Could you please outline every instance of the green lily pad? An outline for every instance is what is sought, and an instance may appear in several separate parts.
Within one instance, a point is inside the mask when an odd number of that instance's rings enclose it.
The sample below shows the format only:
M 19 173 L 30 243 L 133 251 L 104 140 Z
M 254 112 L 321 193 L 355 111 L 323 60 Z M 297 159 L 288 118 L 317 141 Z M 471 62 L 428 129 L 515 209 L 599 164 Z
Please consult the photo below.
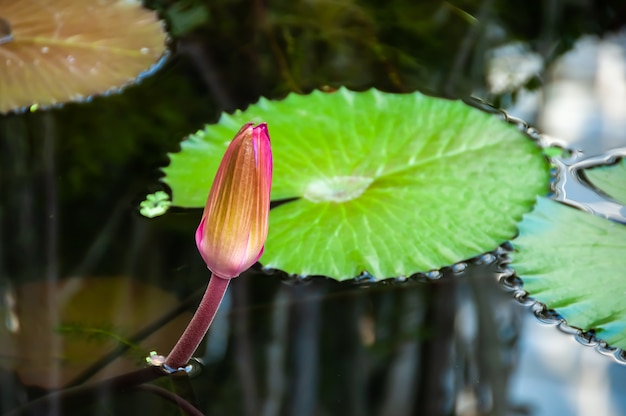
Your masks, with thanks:
M 626 205 L 626 159 L 621 159 L 617 164 L 589 169 L 584 172 L 590 182 L 612 198 L 624 205 Z
M 222 116 L 218 123 L 183 140 L 181 152 L 173 155 L 164 180 L 173 190 L 173 206 L 202 207 L 218 165 L 229 141 L 245 122 L 268 122 L 275 164 L 272 201 L 292 199 L 271 211 L 269 235 L 261 262 L 269 267 L 300 275 L 322 275 L 341 280 L 366 272 L 380 279 L 437 269 L 491 250 L 516 234 L 516 224 L 533 205 L 537 195 L 548 193 L 549 166 L 536 144 L 513 126 L 461 102 L 431 97 L 419 93 L 393 94 L 377 91 L 353 92 L 343 88 L 333 93 L 316 91 L 308 95 L 291 94 L 282 101 L 261 100 L 243 112 Z
M 612 346 L 626 349 L 626 281 L 622 273 L 626 266 L 626 226 L 580 211 L 545 198 L 540 198 L 534 211 L 525 217 L 520 226 L 520 236 L 513 241 L 512 267 L 523 281 L 525 290 L 534 298 L 560 313 L 570 325 L 587 331 L 592 329 L 596 331 L 598 338 L 606 340 Z

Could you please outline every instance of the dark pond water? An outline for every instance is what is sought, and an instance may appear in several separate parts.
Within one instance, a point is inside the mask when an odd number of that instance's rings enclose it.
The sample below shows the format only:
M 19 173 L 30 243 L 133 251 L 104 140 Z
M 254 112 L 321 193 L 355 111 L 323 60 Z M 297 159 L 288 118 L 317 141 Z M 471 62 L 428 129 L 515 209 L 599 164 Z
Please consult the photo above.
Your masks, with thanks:
M 176 151 L 180 139 L 225 112 L 245 107 L 262 96 L 279 99 L 291 91 L 305 92 L 327 86 L 402 92 L 420 90 L 444 97 L 478 97 L 534 125 L 552 139 L 558 139 L 591 157 L 626 145 L 626 6 L 620 1 L 591 2 L 411 1 L 323 1 L 265 2 L 149 1 L 167 19 L 173 36 L 171 59 L 155 74 L 121 93 L 48 111 L 0 116 L 0 411 L 4 413 L 62 388 L 76 387 L 140 369 L 149 351 L 168 352 L 187 322 L 210 276 L 192 241 L 201 211 L 175 211 L 154 220 L 139 216 L 137 206 L 146 194 L 161 189 L 159 168 L 167 164 L 166 152 Z M 173 392 L 208 415 L 626 415 L 626 400 L 620 392 L 626 380 L 626 368 L 551 326 L 544 326 L 499 283 L 504 255 L 501 250 L 432 275 L 407 281 L 339 283 L 319 277 L 303 281 L 256 268 L 234 280 L 206 341 L 196 355 L 203 363 L 193 375 L 128 386 L 100 383 L 88 393 L 60 394 L 29 414 L 152 415 L 187 414 L 162 391 Z

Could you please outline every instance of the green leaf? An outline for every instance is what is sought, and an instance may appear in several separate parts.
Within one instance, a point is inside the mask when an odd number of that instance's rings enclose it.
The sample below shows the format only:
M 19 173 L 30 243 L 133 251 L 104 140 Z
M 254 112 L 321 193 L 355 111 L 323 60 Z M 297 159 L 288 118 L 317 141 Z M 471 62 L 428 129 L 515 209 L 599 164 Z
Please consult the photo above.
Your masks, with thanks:
M 589 169 L 584 171 L 584 173 L 592 184 L 599 188 L 603 192 L 622 204 L 626 206 L 626 159 L 621 159 L 617 164 Z
M 580 211 L 545 198 L 540 198 L 534 211 L 525 217 L 520 226 L 520 236 L 513 241 L 512 267 L 523 281 L 525 290 L 533 297 L 559 313 L 567 320 L 568 324 L 586 330 L 596 330 L 598 338 L 606 340 L 612 346 L 626 349 L 626 281 L 622 273 L 626 267 L 626 226 Z
M 202 207 L 227 143 L 245 122 L 268 122 L 275 164 L 272 200 L 296 199 L 271 210 L 269 236 L 261 262 L 270 267 L 301 275 L 323 275 L 342 280 L 367 272 L 378 278 L 392 277 L 440 268 L 491 250 L 516 235 L 515 225 L 534 203 L 537 194 L 547 194 L 549 179 L 548 165 L 537 145 L 511 125 L 461 102 L 429 97 L 420 93 L 392 94 L 372 90 L 358 93 L 343 88 L 333 93 L 315 92 L 308 95 L 291 94 L 285 100 L 273 102 L 263 99 L 243 112 L 222 116 L 219 122 L 191 136 L 181 144 L 182 152 L 171 155 L 171 165 L 165 169 L 165 181 L 172 189 L 174 206 Z

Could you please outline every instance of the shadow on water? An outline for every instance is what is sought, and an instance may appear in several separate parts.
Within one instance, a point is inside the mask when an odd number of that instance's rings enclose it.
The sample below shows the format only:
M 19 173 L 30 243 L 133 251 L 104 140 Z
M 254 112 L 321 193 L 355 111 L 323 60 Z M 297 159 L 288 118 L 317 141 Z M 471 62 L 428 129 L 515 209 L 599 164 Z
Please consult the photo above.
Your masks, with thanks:
M 344 86 L 359 90 L 372 87 L 395 92 L 421 90 L 434 95 L 458 98 L 476 97 L 497 106 L 518 103 L 522 94 L 541 88 L 543 73 L 585 34 L 601 35 L 623 27 L 626 8 L 622 2 L 504 2 L 495 0 L 454 2 L 305 2 L 148 1 L 166 20 L 173 37 L 173 57 L 158 73 L 121 93 L 44 112 L 0 116 L 0 385 L 0 410 L 4 413 L 69 385 L 81 386 L 142 368 L 141 360 L 154 348 L 165 354 L 177 339 L 209 276 L 191 238 L 200 216 L 200 211 L 174 212 L 152 221 L 139 216 L 136 208 L 145 194 L 160 189 L 158 168 L 167 164 L 166 153 L 176 151 L 180 138 L 217 119 L 220 112 L 243 108 L 263 96 L 279 98 L 291 91 L 306 92 L 316 88 Z M 235 280 L 198 356 L 204 364 L 197 376 L 153 380 L 140 389 L 104 383 L 84 397 L 81 406 L 60 394 L 46 404 L 45 414 L 182 414 L 185 404 L 172 402 L 172 391 L 206 414 L 261 415 L 425 415 L 532 414 L 532 404 L 512 402 L 508 385 L 516 367 L 521 333 L 520 312 L 496 281 L 501 271 L 497 254 L 460 266 L 405 281 L 340 283 L 318 277 L 300 281 L 255 269 Z M 522 77 L 508 89 L 495 91 L 487 76 L 493 49 L 515 42 L 540 59 L 540 68 Z M 155 378 L 141 369 L 137 377 Z

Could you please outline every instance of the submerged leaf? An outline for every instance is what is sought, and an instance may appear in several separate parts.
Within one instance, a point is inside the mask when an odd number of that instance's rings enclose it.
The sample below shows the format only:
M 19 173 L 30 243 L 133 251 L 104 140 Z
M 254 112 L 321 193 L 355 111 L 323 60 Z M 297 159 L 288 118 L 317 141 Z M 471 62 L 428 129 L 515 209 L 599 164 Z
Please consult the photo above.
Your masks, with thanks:
M 585 174 L 592 184 L 617 201 L 626 206 L 626 159 L 622 158 L 619 162 L 613 165 L 592 168 L 584 171 Z
M 53 2 L 38 0 L 0 0 L 0 113 L 35 105 L 39 107 L 83 99 L 93 95 L 119 88 L 131 82 L 154 65 L 165 53 L 165 33 L 155 14 L 149 10 L 143 9 L 139 1 L 107 0 L 58 0 Z
M 120 345 L 130 346 L 130 352 L 110 363 L 95 375 L 93 379 L 101 379 L 124 373 L 139 366 L 150 350 L 169 351 L 190 319 L 190 314 L 182 314 L 162 326 L 138 345 L 128 339 L 140 330 L 145 328 L 178 304 L 176 297 L 157 288 L 126 277 L 108 278 L 68 278 L 53 282 L 41 281 L 20 285 L 10 297 L 15 308 L 0 310 L 1 319 L 13 325 L 0 325 L 0 367 L 15 371 L 25 385 L 36 385 L 47 389 L 63 387 L 99 359 Z
M 296 199 L 271 210 L 269 234 L 262 262 L 269 267 L 304 275 L 323 275 L 342 280 L 367 272 L 379 279 L 437 269 L 491 250 L 516 234 L 515 224 L 534 204 L 536 194 L 547 194 L 549 179 L 548 165 L 537 145 L 514 127 L 461 102 L 429 97 L 420 93 L 390 94 L 374 90 L 358 93 L 342 89 L 334 93 L 314 92 L 309 95 L 292 94 L 283 100 L 274 102 L 263 99 L 243 112 L 222 116 L 219 122 L 191 136 L 181 144 L 182 152 L 171 155 L 171 165 L 165 169 L 165 181 L 173 191 L 173 205 L 187 207 L 201 207 L 229 139 L 244 122 L 267 122 L 271 133 L 274 162 L 273 200 Z
M 513 268 L 524 283 L 524 289 L 534 298 L 560 313 L 570 325 L 586 330 L 595 330 L 598 338 L 606 340 L 612 346 L 626 349 L 626 283 L 623 272 L 626 267 L 626 226 L 580 211 L 545 198 L 540 198 L 534 211 L 525 217 L 520 226 L 520 236 L 513 241 L 515 251 L 511 255 Z

